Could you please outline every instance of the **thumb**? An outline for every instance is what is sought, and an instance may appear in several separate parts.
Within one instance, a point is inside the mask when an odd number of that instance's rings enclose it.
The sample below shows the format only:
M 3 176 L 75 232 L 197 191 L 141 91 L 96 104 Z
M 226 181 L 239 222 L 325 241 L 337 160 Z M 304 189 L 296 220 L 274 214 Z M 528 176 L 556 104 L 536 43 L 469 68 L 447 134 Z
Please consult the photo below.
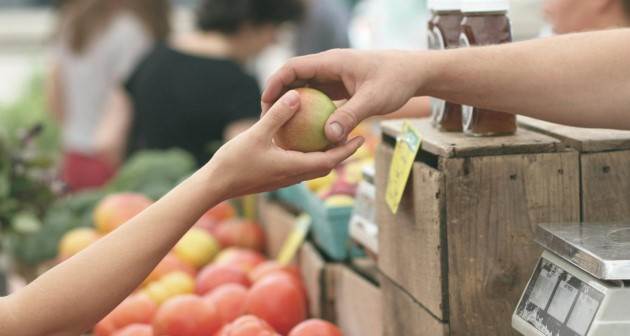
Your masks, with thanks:
M 299 108 L 300 104 L 300 98 L 298 92 L 294 90 L 291 90 L 286 93 L 274 104 L 266 111 L 259 123 L 260 130 L 265 134 L 272 136 L 292 117 Z
M 338 108 L 332 116 L 328 120 L 325 130 L 327 138 L 333 142 L 338 143 L 346 139 L 349 133 L 363 120 L 376 113 L 370 105 L 370 94 L 365 90 L 360 90 L 346 103 L 342 106 Z

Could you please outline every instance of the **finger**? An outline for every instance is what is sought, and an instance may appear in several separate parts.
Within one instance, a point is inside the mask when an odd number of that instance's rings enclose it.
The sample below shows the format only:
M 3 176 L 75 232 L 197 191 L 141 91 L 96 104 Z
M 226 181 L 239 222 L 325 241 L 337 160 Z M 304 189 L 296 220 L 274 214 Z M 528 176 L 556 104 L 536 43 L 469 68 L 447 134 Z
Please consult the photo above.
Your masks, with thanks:
M 297 152 L 293 152 L 294 156 L 292 159 L 291 165 L 295 168 L 296 175 L 301 175 L 329 171 L 333 169 L 350 156 L 364 143 L 364 137 L 357 137 L 342 145 L 336 147 L 325 152 L 301 153 Z
M 335 52 L 326 52 L 317 54 L 298 57 L 291 59 L 270 78 L 262 95 L 262 101 L 267 104 L 271 104 L 277 100 L 287 89 L 293 88 L 295 83 L 305 83 L 309 81 L 324 82 L 339 81 L 341 73 L 341 60 L 337 57 Z
M 260 131 L 270 137 L 273 137 L 280 127 L 284 125 L 295 113 L 299 109 L 300 99 L 298 92 L 294 90 L 291 90 L 284 95 L 281 99 L 268 109 L 268 111 L 259 122 L 257 126 Z
M 378 107 L 372 104 L 373 96 L 370 89 L 362 88 L 344 104 L 335 111 L 332 116 L 328 119 L 325 130 L 326 135 L 329 140 L 336 143 L 343 141 L 354 128 L 363 120 L 370 116 L 378 113 Z

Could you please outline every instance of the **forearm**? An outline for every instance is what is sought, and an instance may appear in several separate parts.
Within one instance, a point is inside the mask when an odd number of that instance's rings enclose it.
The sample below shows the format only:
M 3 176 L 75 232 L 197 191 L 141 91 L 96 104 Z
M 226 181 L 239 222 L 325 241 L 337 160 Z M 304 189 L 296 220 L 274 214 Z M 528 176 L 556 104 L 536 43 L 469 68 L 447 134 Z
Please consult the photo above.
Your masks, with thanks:
M 630 29 L 571 35 L 491 47 L 463 49 L 425 54 L 425 57 L 417 57 L 415 66 L 425 78 L 418 93 L 431 95 L 455 102 L 524 115 L 561 123 L 578 126 L 630 129 L 630 119 L 628 115 L 630 103 L 630 44 L 623 42 L 630 40 Z
M 218 189 L 213 181 L 217 181 L 215 170 L 206 166 L 139 215 L 74 257 L 56 267 L 43 275 L 11 299 L 13 314 L 19 325 L 13 325 L 15 332 L 11 335 L 78 334 L 92 326 L 110 311 L 136 288 L 179 239 L 206 210 L 221 201 L 222 190 Z

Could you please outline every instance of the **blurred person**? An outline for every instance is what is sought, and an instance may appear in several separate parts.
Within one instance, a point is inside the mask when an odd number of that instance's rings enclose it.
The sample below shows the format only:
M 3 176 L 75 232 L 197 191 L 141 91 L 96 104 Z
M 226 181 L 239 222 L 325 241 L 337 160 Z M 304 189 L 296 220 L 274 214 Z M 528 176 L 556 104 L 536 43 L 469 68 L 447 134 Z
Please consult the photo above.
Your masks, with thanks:
M 544 13 L 551 26 L 552 31 L 557 34 L 597 30 L 630 26 L 630 0 L 546 0 L 544 4 Z
M 150 49 L 155 41 L 165 39 L 170 31 L 168 0 L 66 0 L 61 3 L 58 38 L 53 57 L 47 92 L 49 109 L 62 126 L 64 158 L 62 170 L 63 178 L 72 191 L 102 185 L 114 174 L 114 168 L 103 160 L 95 147 L 95 131 L 103 115 L 106 103 L 114 87 L 127 79 L 130 73 L 141 59 Z
M 302 8 L 300 0 L 202 0 L 196 12 L 196 30 L 176 36 L 167 42 L 157 45 L 124 85 L 118 89 L 98 135 L 100 147 L 112 164 L 119 164 L 126 155 L 140 150 L 177 148 L 184 149 L 193 155 L 201 166 L 224 139 L 229 139 L 249 127 L 260 114 L 260 90 L 257 80 L 243 69 L 245 64 L 274 42 L 282 24 L 300 19 Z
M 340 0 L 302 0 L 305 5 L 305 15 L 298 25 L 296 33 L 295 51 L 297 56 L 315 53 L 337 48 L 348 48 L 350 45 L 348 32 L 350 17 L 350 12 L 347 4 Z

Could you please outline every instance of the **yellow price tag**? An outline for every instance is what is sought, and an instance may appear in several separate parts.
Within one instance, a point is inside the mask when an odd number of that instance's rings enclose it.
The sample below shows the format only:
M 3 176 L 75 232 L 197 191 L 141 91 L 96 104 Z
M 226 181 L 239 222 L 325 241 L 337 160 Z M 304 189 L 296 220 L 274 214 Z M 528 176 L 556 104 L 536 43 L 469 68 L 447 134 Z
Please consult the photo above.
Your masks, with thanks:
M 394 215 L 397 211 L 402 197 L 416 156 L 421 146 L 422 141 L 417 130 L 407 122 L 404 122 L 402 132 L 397 138 L 389 173 L 387 188 L 385 197 L 387 204 Z
M 309 231 L 312 221 L 311 217 L 306 214 L 301 214 L 297 219 L 293 229 L 285 241 L 281 250 L 277 258 L 277 262 L 282 265 L 288 265 L 294 258 L 298 250 L 304 242 L 305 239 Z

